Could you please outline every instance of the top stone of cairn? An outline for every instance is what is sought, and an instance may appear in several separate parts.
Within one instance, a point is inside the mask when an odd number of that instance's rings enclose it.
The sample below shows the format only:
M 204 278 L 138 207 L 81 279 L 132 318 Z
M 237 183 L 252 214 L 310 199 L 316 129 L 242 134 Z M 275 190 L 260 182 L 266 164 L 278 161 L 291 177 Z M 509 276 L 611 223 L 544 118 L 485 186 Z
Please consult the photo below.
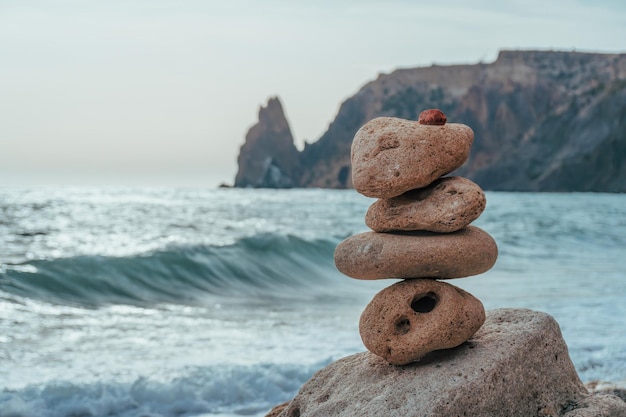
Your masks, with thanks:
M 363 125 L 357 132 L 352 143 L 351 151 L 352 179 L 356 191 L 368 197 L 379 198 L 391 198 L 402 194 L 407 191 L 427 186 L 440 177 L 457 169 L 467 160 L 474 137 L 472 129 L 464 124 L 452 123 L 445 123 L 445 115 L 439 111 L 440 116 L 421 117 L 421 122 L 391 117 L 378 117 Z M 429 109 L 423 113 L 434 111 Z

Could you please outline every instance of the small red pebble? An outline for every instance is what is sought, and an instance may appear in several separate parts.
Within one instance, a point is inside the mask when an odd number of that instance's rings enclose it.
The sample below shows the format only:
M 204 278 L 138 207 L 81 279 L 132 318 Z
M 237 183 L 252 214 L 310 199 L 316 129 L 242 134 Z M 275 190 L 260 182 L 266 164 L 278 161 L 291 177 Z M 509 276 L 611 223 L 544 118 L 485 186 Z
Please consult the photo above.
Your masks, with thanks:
M 419 115 L 418 123 L 424 125 L 443 125 L 446 123 L 447 119 L 445 115 L 441 110 L 437 109 L 429 109 L 421 112 Z

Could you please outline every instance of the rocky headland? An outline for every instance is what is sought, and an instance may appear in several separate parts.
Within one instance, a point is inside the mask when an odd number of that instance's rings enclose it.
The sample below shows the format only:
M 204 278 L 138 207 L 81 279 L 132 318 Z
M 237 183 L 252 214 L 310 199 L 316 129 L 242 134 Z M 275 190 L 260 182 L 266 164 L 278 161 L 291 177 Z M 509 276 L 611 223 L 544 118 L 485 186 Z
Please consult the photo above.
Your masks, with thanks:
M 396 70 L 367 83 L 353 96 L 342 103 L 335 119 L 323 135 L 300 151 L 295 147 L 289 126 L 278 98 L 273 98 L 259 111 L 259 122 L 249 130 L 239 155 L 235 186 L 281 188 L 298 187 L 353 188 L 350 160 L 350 147 L 356 131 L 368 121 L 381 115 L 416 120 L 421 109 L 438 107 L 452 120 L 472 127 L 475 134 L 472 153 L 464 165 L 451 174 L 471 179 L 487 190 L 526 191 L 575 191 L 626 192 L 626 92 L 626 54 L 608 54 L 553 51 L 502 51 L 494 62 L 469 65 L 435 65 L 428 67 Z

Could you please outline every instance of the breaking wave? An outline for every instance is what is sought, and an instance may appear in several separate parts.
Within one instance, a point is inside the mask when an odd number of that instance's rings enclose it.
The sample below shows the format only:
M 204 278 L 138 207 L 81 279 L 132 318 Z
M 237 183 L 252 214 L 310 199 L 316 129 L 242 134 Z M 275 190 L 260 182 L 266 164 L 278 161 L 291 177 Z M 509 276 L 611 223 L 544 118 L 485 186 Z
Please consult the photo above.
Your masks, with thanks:
M 0 290 L 24 297 L 55 303 L 85 306 L 112 304 L 197 303 L 211 296 L 230 297 L 288 297 L 292 299 L 312 299 L 333 294 L 335 290 L 319 284 L 332 282 L 334 288 L 340 273 L 334 268 L 333 252 L 337 242 L 326 240 L 306 240 L 295 236 L 267 233 L 244 238 L 231 245 L 221 246 L 201 245 L 169 247 L 149 253 L 127 257 L 112 257 L 88 255 L 48 260 L 37 260 L 17 265 L 2 265 L 0 271 Z

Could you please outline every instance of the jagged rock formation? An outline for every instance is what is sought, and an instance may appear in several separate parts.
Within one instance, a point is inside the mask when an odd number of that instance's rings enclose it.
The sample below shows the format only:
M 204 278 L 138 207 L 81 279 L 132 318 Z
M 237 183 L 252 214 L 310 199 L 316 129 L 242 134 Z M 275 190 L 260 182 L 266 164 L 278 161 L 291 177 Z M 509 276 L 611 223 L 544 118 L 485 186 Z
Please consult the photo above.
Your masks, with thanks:
M 269 100 L 267 106 L 260 109 L 258 123 L 249 130 L 244 144 L 241 148 L 238 160 L 239 169 L 235 181 L 235 187 L 242 187 L 287 188 L 299 186 L 300 155 L 294 143 L 292 134 L 281 104 L 278 98 L 274 97 Z
M 350 146 L 355 133 L 366 122 L 378 116 L 392 116 L 416 120 L 420 111 L 427 108 L 439 108 L 449 117 L 447 121 L 468 124 L 475 132 L 472 154 L 463 167 L 453 173 L 471 179 L 487 190 L 584 191 L 626 192 L 626 165 L 622 162 L 626 156 L 626 54 L 602 54 L 554 51 L 502 51 L 495 62 L 488 64 L 437 66 L 399 70 L 383 75 L 368 83 L 342 104 L 336 118 L 317 142 L 308 145 L 300 152 L 278 140 L 274 145 L 248 144 L 253 130 L 263 123 L 252 128 L 241 151 L 236 186 L 274 186 L 265 178 L 269 171 L 281 173 L 274 175 L 298 187 L 351 188 Z M 263 169 L 264 161 L 275 169 Z

